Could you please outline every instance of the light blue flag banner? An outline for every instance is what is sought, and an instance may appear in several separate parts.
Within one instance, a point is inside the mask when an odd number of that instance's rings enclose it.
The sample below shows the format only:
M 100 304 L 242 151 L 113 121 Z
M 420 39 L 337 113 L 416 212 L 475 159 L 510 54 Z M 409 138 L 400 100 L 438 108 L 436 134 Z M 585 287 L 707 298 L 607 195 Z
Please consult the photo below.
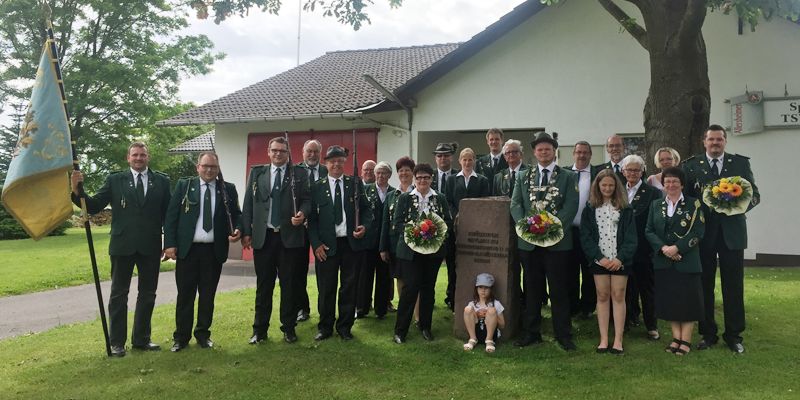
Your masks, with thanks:
M 3 188 L 1 199 L 4 206 L 32 238 L 37 240 L 43 237 L 66 220 L 72 213 L 69 182 L 67 173 L 73 166 L 70 132 L 65 107 L 65 101 L 53 41 L 49 38 L 44 46 L 31 96 Z

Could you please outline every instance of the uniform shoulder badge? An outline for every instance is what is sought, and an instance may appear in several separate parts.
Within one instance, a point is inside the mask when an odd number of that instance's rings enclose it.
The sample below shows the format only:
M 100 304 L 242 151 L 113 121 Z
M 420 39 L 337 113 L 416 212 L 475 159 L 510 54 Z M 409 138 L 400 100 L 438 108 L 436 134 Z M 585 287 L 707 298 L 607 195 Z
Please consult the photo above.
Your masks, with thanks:
M 169 178 L 169 175 L 161 171 L 151 169 L 152 172 L 158 175 L 160 175 L 166 178 Z
M 699 243 L 699 239 L 695 237 L 691 239 L 690 239 L 689 243 L 688 243 L 690 247 L 694 247 Z
M 742 158 L 746 160 L 749 160 L 750 158 L 746 156 L 739 154 L 733 154 L 733 157 L 738 158 Z

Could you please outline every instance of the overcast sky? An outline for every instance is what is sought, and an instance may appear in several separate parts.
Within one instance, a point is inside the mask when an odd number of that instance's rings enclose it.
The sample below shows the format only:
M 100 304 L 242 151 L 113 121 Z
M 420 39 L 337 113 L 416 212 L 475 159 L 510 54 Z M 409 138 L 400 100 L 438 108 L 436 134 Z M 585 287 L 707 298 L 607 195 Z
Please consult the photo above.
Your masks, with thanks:
M 191 26 L 184 34 L 205 34 L 215 43 L 215 50 L 227 54 L 226 58 L 214 64 L 212 73 L 183 79 L 179 96 L 181 101 L 203 104 L 297 66 L 298 12 L 301 18 L 300 63 L 305 63 L 330 51 L 423 45 L 466 41 L 521 3 L 521 0 L 405 0 L 399 9 L 390 9 L 387 0 L 376 0 L 367 9 L 372 23 L 355 32 L 350 26 L 341 24 L 331 17 L 323 17 L 319 9 L 314 12 L 299 12 L 297 0 L 284 0 L 283 8 L 278 16 L 252 10 L 246 18 L 233 17 L 217 26 L 212 19 L 198 20 L 192 15 Z

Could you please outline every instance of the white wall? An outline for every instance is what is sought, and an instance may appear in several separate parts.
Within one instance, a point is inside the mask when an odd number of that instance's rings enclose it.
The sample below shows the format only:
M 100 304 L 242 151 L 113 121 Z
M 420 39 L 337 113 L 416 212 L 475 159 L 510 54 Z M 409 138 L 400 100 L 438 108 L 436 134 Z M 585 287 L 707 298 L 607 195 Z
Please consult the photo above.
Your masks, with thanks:
M 543 127 L 548 131 L 558 131 L 563 144 L 562 163 L 569 163 L 572 151 L 566 147 L 580 139 L 600 146 L 609 134 L 616 132 L 643 132 L 642 111 L 649 86 L 649 63 L 647 53 L 626 33 L 620 33 L 618 24 L 596 2 L 570 1 L 544 10 L 418 94 L 414 130 L 419 136 L 420 158 L 425 158 L 438 138 L 422 138 L 435 132 L 481 129 L 492 127 L 524 129 Z M 754 34 L 746 27 L 743 35 L 738 35 L 736 18 L 716 12 L 708 15 L 703 29 L 708 50 L 712 100 L 711 121 L 728 126 L 729 111 L 724 99 L 744 94 L 745 85 L 754 90 L 763 90 L 766 97 L 783 96 L 785 82 L 791 95 L 800 95 L 800 75 L 796 72 L 800 59 L 800 25 L 777 19 L 759 26 Z M 800 224 L 790 223 L 793 203 L 800 195 L 799 185 L 785 183 L 788 172 L 788 161 L 793 159 L 800 129 L 769 131 L 757 134 L 729 138 L 729 151 L 749 155 L 762 197 L 762 204 L 748 214 L 750 245 L 745 257 L 753 258 L 756 252 L 774 254 L 800 254 L 791 238 L 800 237 Z M 595 151 L 592 162 L 596 164 L 604 161 L 604 154 Z M 531 137 L 516 137 L 527 143 Z

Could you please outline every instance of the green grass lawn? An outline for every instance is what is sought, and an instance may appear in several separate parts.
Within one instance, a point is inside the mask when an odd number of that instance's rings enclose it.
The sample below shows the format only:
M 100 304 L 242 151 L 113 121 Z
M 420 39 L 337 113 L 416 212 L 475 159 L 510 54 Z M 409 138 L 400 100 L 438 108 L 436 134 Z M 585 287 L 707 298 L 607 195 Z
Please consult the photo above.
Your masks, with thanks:
M 643 328 L 637 328 L 626 335 L 624 357 L 594 354 L 597 337 L 595 321 L 582 321 L 574 323 L 579 352 L 566 354 L 553 342 L 521 349 L 502 341 L 494 355 L 485 354 L 481 345 L 472 354 L 461 351 L 461 341 L 451 336 L 452 317 L 441 304 L 447 275 L 443 268 L 439 278 L 434 324 L 435 342 L 424 342 L 413 329 L 406 344 L 397 346 L 391 340 L 394 315 L 381 322 L 372 318 L 357 321 L 353 331 L 356 341 L 344 342 L 335 337 L 318 344 L 312 340 L 318 316 L 298 326 L 299 342 L 290 346 L 282 342 L 277 313 L 277 294 L 269 341 L 256 347 L 246 344 L 251 330 L 254 289 L 219 294 L 212 336 L 217 347 L 205 351 L 194 344 L 179 354 L 131 352 L 120 360 L 105 357 L 99 321 L 60 327 L 43 333 L 0 341 L 0 397 L 4 399 L 37 399 L 44 398 L 85 399 L 423 399 L 545 399 L 797 399 L 800 394 L 800 347 L 797 342 L 800 313 L 800 269 L 746 269 L 747 330 L 744 335 L 747 352 L 737 357 L 722 345 L 705 352 L 694 351 L 682 358 L 662 352 L 669 338 L 666 323 L 660 322 L 663 339 L 655 344 L 646 340 Z M 174 304 L 157 307 L 153 320 L 153 340 L 168 348 L 174 324 Z M 546 335 L 550 334 L 550 319 L 545 319 Z
M 93 282 L 93 276 L 84 228 L 72 228 L 67 230 L 67 234 L 63 236 L 46 237 L 38 242 L 28 239 L 0 241 L 0 277 L 0 297 L 77 285 Z M 101 279 L 106 280 L 110 278 L 110 263 L 108 255 L 108 249 L 110 226 L 93 227 L 92 231 L 98 267 Z M 174 263 L 162 263 L 162 270 L 174 269 Z

